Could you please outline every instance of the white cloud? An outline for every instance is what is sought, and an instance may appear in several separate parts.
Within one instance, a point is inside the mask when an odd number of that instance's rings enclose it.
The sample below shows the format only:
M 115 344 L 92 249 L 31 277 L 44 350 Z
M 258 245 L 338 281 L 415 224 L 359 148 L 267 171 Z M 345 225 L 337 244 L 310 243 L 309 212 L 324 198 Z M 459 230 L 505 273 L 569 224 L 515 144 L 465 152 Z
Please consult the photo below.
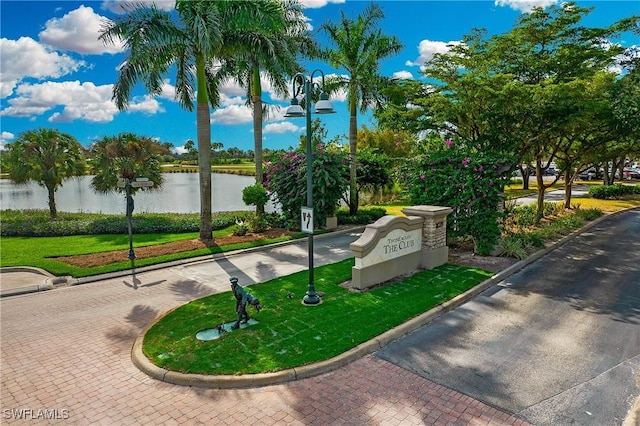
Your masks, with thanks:
M 246 101 L 243 97 L 239 96 L 235 96 L 231 97 L 227 95 L 224 93 L 220 93 L 220 103 L 223 107 L 227 107 L 233 105 L 244 105 Z
M 231 125 L 252 122 L 252 112 L 249 107 L 237 105 L 231 105 L 223 108 L 216 109 L 211 115 L 211 123 L 216 124 Z
M 139 0 L 135 1 L 123 0 L 104 0 L 101 5 L 102 10 L 108 10 L 113 13 L 118 14 L 123 14 L 127 13 L 128 8 L 134 7 L 138 5 L 146 5 L 155 4 L 159 9 L 170 10 L 174 9 L 175 0 Z
M 14 139 L 15 135 L 12 133 L 6 131 L 2 131 L 0 134 L 0 150 L 5 150 L 5 148 L 6 144 L 10 143 L 10 141 Z
M 183 147 L 185 146 L 176 146 L 178 147 L 174 147 L 173 152 L 180 155 L 180 154 L 184 154 L 188 151 Z
M 451 41 L 447 43 L 440 41 L 434 41 L 425 39 L 420 42 L 418 47 L 419 57 L 414 61 L 407 61 L 406 64 L 408 66 L 422 66 L 431 61 L 437 53 L 441 54 L 449 52 L 452 45 L 456 45 L 462 43 L 459 41 Z
M 237 103 L 237 97 L 246 97 L 247 93 L 247 89 L 240 86 L 235 79 L 228 79 L 221 85 L 220 90 L 221 98 L 229 99 L 233 99 L 232 102 Z M 261 87 L 263 93 L 268 93 L 272 99 L 276 99 L 276 95 L 273 93 L 273 89 L 270 81 L 266 76 L 264 72 L 261 72 Z M 244 100 L 241 102 L 244 103 Z
M 301 0 L 301 4 L 303 8 L 320 8 L 326 6 L 326 5 L 331 3 L 336 4 L 341 4 L 346 2 L 346 0 Z
M 48 119 L 49 122 L 70 122 L 78 120 L 103 123 L 112 121 L 119 111 L 112 99 L 113 84 L 97 86 L 90 82 L 68 81 L 66 82 L 47 82 L 40 84 L 23 84 L 17 87 L 16 97 L 7 100 L 10 106 L 0 111 L 0 116 L 31 118 L 37 115 L 42 115 L 59 107 L 63 108 L 61 112 L 54 111 Z M 155 99 L 148 96 L 133 99 L 127 111 L 151 114 L 164 111 L 160 105 Z
M 400 71 L 398 71 L 394 73 L 393 72 L 392 78 L 402 80 L 409 80 L 414 78 L 412 73 L 408 71 L 404 70 Z
M 160 112 L 165 112 L 164 108 L 160 104 L 155 98 L 149 95 L 146 95 L 138 98 L 134 98 L 127 108 L 127 112 L 140 112 L 151 115 Z
M 39 33 L 40 40 L 44 43 L 60 50 L 76 52 L 82 54 L 90 54 L 117 53 L 123 51 L 123 45 L 120 41 L 115 44 L 105 44 L 98 39 L 100 33 L 103 27 L 109 20 L 95 13 L 91 7 L 80 6 L 79 8 L 68 13 L 61 18 L 52 18 L 45 23 L 45 29 Z
M 174 86 L 169 83 L 169 79 L 164 79 L 161 88 L 161 94 L 157 96 L 161 98 L 170 100 L 174 101 L 175 100 L 176 92 L 175 86 Z
M 0 76 L 0 95 L 4 99 L 12 94 L 15 87 L 25 78 L 43 79 L 48 78 L 58 78 L 73 72 L 86 65 L 83 61 L 77 61 L 70 57 L 50 50 L 29 37 L 22 37 L 17 40 L 11 40 L 4 38 L 0 39 L 0 68 L 2 72 Z
M 233 79 L 229 79 L 223 83 L 220 88 L 220 94 L 230 98 L 238 96 L 245 96 L 247 91 L 247 90 L 239 86 L 237 82 Z
M 346 89 L 341 89 L 336 92 L 330 94 L 330 102 L 345 102 L 347 98 L 347 93 Z M 338 77 L 336 73 L 326 74 L 325 79 L 329 79 L 333 78 Z M 346 81 L 350 79 L 348 75 L 344 74 L 339 76 Z M 321 80 L 316 80 L 314 77 L 314 82 L 321 82 Z
M 524 13 L 528 13 L 532 11 L 536 7 L 546 8 L 548 6 L 558 3 L 558 0 L 495 0 L 494 3 L 497 6 L 507 6 L 515 10 L 518 10 Z
M 297 126 L 291 122 L 285 121 L 280 122 L 267 124 L 264 128 L 262 133 L 266 134 L 271 133 L 276 134 L 280 134 L 290 132 L 299 132 L 305 129 L 303 127 Z
M 331 93 L 329 101 L 333 102 L 345 102 L 347 98 L 347 90 L 343 88 L 344 89 L 339 89 L 337 92 Z

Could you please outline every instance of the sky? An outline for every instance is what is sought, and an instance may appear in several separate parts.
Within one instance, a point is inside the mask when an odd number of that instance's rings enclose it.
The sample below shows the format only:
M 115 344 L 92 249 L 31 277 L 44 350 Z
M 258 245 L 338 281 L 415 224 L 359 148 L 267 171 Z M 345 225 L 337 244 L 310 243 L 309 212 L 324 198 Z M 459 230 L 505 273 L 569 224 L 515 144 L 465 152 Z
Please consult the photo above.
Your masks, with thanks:
M 161 143 L 171 142 L 179 153 L 188 139 L 196 141 L 196 113 L 183 110 L 174 99 L 174 75 L 167 75 L 162 95 L 151 98 L 140 85 L 133 92 L 128 110 L 119 111 L 112 100 L 112 90 L 117 77 L 117 69 L 126 56 L 122 46 L 104 44 L 97 39 L 105 20 L 115 19 L 121 11 L 120 0 L 80 1 L 62 1 L 0 0 L 0 148 L 18 138 L 22 132 L 42 128 L 52 128 L 71 135 L 86 147 L 103 137 L 128 132 L 157 139 Z M 554 0 L 429 1 L 421 0 L 398 1 L 377 1 L 386 17 L 378 23 L 384 34 L 397 37 L 404 46 L 400 53 L 382 61 L 380 71 L 385 76 L 409 79 L 421 79 L 420 68 L 437 52 L 444 52 L 448 43 L 459 41 L 474 28 L 485 28 L 489 35 L 508 32 L 521 14 L 529 12 L 534 5 L 544 7 L 558 3 Z M 251 110 L 245 104 L 244 90 L 231 82 L 222 89 L 220 107 L 211 111 L 211 141 L 222 143 L 225 150 L 234 147 L 247 151 L 254 149 Z M 291 100 L 272 97 L 268 83 L 263 81 L 263 101 L 282 106 L 279 112 L 273 114 L 263 123 L 263 149 L 285 149 L 298 146 L 300 138 L 305 132 L 305 120 L 284 118 L 284 112 Z M 325 44 L 326 38 L 318 29 L 323 22 L 338 22 L 341 12 L 353 19 L 371 2 L 362 0 L 302 0 L 308 24 L 320 43 Z M 640 0 L 602 0 L 598 1 L 578 1 L 578 5 L 595 8 L 582 24 L 594 27 L 605 27 L 623 18 L 640 13 Z M 344 95 L 331 99 L 337 113 L 318 116 L 327 130 L 329 138 L 340 137 L 342 143 L 347 143 L 349 119 Z M 308 73 L 318 68 L 326 75 L 345 73 L 322 63 L 304 63 Z M 640 45 L 640 37 L 627 33 L 615 42 L 625 46 Z M 375 126 L 369 113 L 359 117 L 359 125 Z M 174 1 L 161 1 L 158 6 L 171 9 Z

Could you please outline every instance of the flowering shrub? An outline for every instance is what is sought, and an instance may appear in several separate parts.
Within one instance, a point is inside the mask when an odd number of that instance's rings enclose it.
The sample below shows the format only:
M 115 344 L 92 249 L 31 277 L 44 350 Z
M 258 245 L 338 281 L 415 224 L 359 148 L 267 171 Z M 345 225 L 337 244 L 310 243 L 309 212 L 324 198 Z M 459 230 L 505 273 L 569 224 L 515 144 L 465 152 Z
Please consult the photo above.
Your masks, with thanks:
M 502 200 L 501 192 L 508 181 L 503 164 L 508 164 L 503 157 L 489 152 L 474 152 L 448 139 L 438 150 L 414 159 L 398 170 L 398 181 L 402 183 L 411 203 L 417 205 L 433 205 L 452 207 L 453 213 L 447 218 L 447 229 L 449 238 L 454 238 L 469 236 L 473 238 L 477 252 L 485 255 L 492 251 L 500 235 L 500 225 L 498 221 L 501 217 L 498 207 Z
M 286 220 L 299 226 L 301 206 L 306 206 L 307 186 L 307 177 L 306 154 L 302 149 L 288 152 L 279 151 L 271 155 L 265 163 L 265 174 L 264 185 L 271 194 L 274 203 L 279 203 Z M 346 153 L 327 149 L 324 144 L 319 144 L 314 147 L 312 160 L 313 166 L 312 175 L 313 201 L 315 227 L 319 227 L 325 218 L 334 215 L 342 196 L 348 188 L 349 165 Z

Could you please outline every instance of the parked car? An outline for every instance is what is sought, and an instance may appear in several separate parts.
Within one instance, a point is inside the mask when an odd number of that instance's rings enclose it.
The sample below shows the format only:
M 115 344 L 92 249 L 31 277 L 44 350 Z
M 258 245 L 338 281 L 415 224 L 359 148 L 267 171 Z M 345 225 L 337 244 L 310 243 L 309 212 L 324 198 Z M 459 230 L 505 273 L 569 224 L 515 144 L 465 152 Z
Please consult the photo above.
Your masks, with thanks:
M 629 180 L 632 179 L 640 179 L 640 169 L 632 168 L 626 168 L 623 170 L 624 178 Z
M 578 178 L 582 180 L 588 180 L 599 179 L 603 177 L 603 174 L 601 170 L 596 170 L 596 168 L 595 167 L 591 167 L 585 170 L 584 170 L 578 174 Z

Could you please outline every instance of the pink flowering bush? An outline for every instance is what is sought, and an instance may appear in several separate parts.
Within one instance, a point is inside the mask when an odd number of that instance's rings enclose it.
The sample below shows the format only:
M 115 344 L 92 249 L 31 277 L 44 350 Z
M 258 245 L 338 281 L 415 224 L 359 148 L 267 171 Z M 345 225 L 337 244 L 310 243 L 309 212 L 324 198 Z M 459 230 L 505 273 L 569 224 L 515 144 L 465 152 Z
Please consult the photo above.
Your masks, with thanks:
M 280 151 L 273 153 L 265 164 L 264 185 L 271 195 L 274 202 L 281 205 L 284 218 L 291 228 L 299 228 L 301 206 L 306 206 L 307 189 L 306 162 L 306 152 L 300 149 L 295 151 Z M 313 151 L 313 167 L 312 176 L 314 219 L 316 227 L 320 227 L 324 219 L 335 214 L 341 198 L 348 188 L 349 165 L 346 153 L 338 151 L 327 150 L 324 144 L 317 144 Z
M 478 254 L 488 254 L 493 250 L 500 235 L 500 227 L 499 220 L 502 216 L 497 207 L 503 200 L 501 195 L 508 178 L 504 164 L 511 164 L 503 157 L 490 152 L 473 152 L 448 139 L 440 149 L 412 160 L 399 170 L 397 179 L 403 185 L 412 205 L 434 205 L 451 207 L 454 211 L 447 219 L 448 238 L 473 237 Z

